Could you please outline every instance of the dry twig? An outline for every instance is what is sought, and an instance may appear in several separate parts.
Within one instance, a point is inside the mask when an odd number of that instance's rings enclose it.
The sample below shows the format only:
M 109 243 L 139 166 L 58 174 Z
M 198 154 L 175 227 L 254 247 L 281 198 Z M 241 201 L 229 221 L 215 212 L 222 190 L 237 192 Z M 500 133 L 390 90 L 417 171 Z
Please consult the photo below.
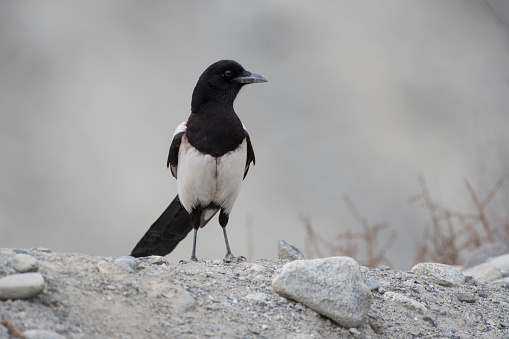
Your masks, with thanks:
M 356 258 L 360 242 L 363 242 L 366 253 L 366 259 L 362 261 L 365 266 L 375 267 L 384 262 L 391 265 L 385 254 L 392 244 L 395 239 L 396 235 L 395 231 L 392 231 L 388 240 L 378 251 L 376 247 L 379 241 L 378 238 L 381 232 L 388 228 L 388 224 L 384 223 L 376 224 L 371 226 L 368 222 L 366 218 L 362 217 L 357 208 L 349 198 L 345 195 L 344 200 L 346 205 L 354 217 L 361 226 L 362 232 L 353 232 L 349 229 L 338 235 L 339 242 L 333 243 L 325 239 L 317 234 L 312 227 L 311 220 L 307 217 L 301 217 L 307 232 L 306 247 L 307 254 L 315 254 L 319 257 L 323 257 L 327 255 L 342 255 Z M 327 253 L 323 253 L 325 248 Z
M 25 339 L 25 337 L 12 322 L 8 319 L 4 318 L 2 321 L 2 325 L 6 327 L 11 334 L 15 337 L 19 339 Z
M 493 230 L 490 226 L 485 210 L 487 206 L 492 200 L 502 185 L 505 178 L 499 179 L 494 186 L 488 193 L 484 199 L 479 199 L 472 186 L 469 181 L 465 178 L 465 186 L 476 209 L 476 213 L 462 213 L 450 210 L 433 201 L 423 174 L 418 177 L 421 190 L 420 194 L 409 199 L 410 203 L 421 201 L 430 214 L 431 220 L 431 226 L 426 227 L 423 236 L 417 245 L 417 249 L 415 258 L 415 262 L 431 261 L 449 264 L 459 264 L 461 253 L 467 250 L 479 247 L 483 244 L 495 241 L 495 236 Z M 509 225 L 505 225 L 506 230 L 509 231 Z

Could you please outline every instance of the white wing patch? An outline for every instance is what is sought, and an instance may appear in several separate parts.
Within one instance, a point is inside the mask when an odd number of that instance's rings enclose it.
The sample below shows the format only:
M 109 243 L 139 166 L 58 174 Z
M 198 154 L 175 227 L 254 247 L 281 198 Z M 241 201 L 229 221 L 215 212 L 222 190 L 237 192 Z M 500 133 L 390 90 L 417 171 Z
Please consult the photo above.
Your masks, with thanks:
M 186 121 L 179 124 L 174 133 L 172 139 L 176 135 L 181 132 L 185 132 L 187 127 L 187 121 Z
M 178 125 L 178 126 L 174 132 L 172 138 L 172 142 L 173 140 L 173 138 L 178 134 L 182 132 L 185 132 L 187 127 L 187 121 L 185 121 Z M 177 166 L 171 166 L 170 164 L 170 169 L 172 174 L 176 179 L 177 177 L 177 171 L 178 163 Z

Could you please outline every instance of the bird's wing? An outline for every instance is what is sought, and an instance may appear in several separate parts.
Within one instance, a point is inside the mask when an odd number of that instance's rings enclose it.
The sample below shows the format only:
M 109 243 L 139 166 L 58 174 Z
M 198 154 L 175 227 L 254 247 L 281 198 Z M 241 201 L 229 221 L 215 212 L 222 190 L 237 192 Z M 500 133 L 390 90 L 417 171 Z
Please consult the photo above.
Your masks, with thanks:
M 251 141 L 248 133 L 246 129 L 244 127 L 245 136 L 247 143 L 247 157 L 245 169 L 243 178 L 245 178 L 248 172 L 251 162 L 255 165 L 255 156 Z
M 169 152 L 167 163 L 167 167 L 169 167 L 173 176 L 177 178 L 178 157 L 181 141 L 187 127 L 187 122 L 183 122 L 178 126 L 173 135 L 173 137 Z
M 149 229 L 131 252 L 131 256 L 138 257 L 154 255 L 164 256 L 171 252 L 178 244 L 182 240 L 183 240 L 192 229 L 188 212 L 182 206 L 177 196 L 157 220 L 153 223 Z

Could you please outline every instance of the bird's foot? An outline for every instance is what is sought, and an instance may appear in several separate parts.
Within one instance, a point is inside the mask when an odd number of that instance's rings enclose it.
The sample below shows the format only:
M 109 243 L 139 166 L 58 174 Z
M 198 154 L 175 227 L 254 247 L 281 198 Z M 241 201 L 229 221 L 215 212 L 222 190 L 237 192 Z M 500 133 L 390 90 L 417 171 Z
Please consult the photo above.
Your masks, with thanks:
M 191 257 L 189 261 L 184 260 L 180 260 L 179 263 L 180 264 L 186 264 L 192 262 L 197 263 L 195 262 L 199 262 L 199 260 L 195 257 Z
M 246 262 L 247 260 L 247 258 L 243 256 L 241 256 L 235 257 L 232 253 L 228 253 L 223 260 L 224 263 L 235 263 Z

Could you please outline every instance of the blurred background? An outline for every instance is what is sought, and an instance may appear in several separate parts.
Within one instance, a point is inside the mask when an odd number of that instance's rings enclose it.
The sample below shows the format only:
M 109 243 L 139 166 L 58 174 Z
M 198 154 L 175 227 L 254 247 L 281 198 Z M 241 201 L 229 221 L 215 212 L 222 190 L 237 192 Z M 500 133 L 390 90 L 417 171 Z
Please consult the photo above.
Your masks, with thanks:
M 277 241 L 283 238 L 305 251 L 307 235 L 303 219 L 308 220 L 316 233 L 334 242 L 339 233 L 360 228 L 344 201 L 346 194 L 369 224 L 388 222 L 386 238 L 393 229 L 397 235 L 386 256 L 396 268 L 409 268 L 424 227 L 430 224 L 429 213 L 419 204 L 409 204 L 408 199 L 421 191 L 417 175 L 424 175 L 433 198 L 450 209 L 467 212 L 473 207 L 463 181 L 466 177 L 481 197 L 502 177 L 509 174 L 509 4 L 506 0 L 406 1 L 328 1 L 316 2 L 270 1 L 243 2 L 223 1 L 119 1 L 56 2 L 1 1 L 0 9 L 0 247 L 48 247 L 54 250 L 113 256 L 127 255 L 176 194 L 176 182 L 165 166 L 174 127 L 189 117 L 192 90 L 202 70 L 219 59 L 235 59 L 247 69 L 265 76 L 269 83 L 244 87 L 234 106 L 252 137 L 257 163 L 250 171 L 230 218 L 228 230 L 233 253 L 253 258 L 277 258 Z M 223 258 L 225 251 L 221 228 L 216 219 L 198 233 L 198 257 L 208 259 Z M 508 216 L 509 184 L 506 179 L 488 209 L 494 227 Z M 191 257 L 191 236 L 167 257 L 173 262 Z

